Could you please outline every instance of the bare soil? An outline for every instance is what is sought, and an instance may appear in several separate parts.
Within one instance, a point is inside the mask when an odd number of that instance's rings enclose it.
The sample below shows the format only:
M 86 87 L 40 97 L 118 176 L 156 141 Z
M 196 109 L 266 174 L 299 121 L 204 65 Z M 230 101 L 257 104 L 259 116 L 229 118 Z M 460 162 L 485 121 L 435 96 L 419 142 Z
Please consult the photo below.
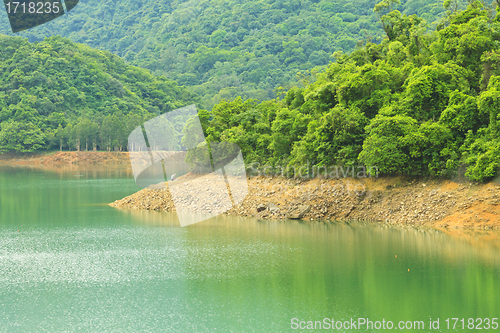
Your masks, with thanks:
M 0 164 L 15 165 L 46 166 L 55 165 L 110 165 L 114 164 L 117 165 L 130 164 L 129 156 L 129 152 L 105 152 L 83 151 L 66 152 L 54 152 L 42 154 L 38 153 L 32 154 L 8 154 L 0 155 Z

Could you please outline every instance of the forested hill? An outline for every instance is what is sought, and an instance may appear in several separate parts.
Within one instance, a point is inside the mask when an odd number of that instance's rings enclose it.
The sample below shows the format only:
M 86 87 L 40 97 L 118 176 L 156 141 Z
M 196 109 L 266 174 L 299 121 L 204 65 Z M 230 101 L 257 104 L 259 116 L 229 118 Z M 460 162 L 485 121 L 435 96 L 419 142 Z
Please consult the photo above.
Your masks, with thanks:
M 45 36 L 60 35 L 96 48 L 108 50 L 122 57 L 131 64 L 150 69 L 155 74 L 163 74 L 182 85 L 190 86 L 201 98 L 202 106 L 209 108 L 223 98 L 228 99 L 241 95 L 245 98 L 271 99 L 275 97 L 275 89 L 281 86 L 287 90 L 301 80 L 297 73 L 309 71 L 315 67 L 327 65 L 331 60 L 332 53 L 339 50 L 350 53 L 360 41 L 370 40 L 378 43 L 383 39 L 384 33 L 373 9 L 378 0 L 251 0 L 188 0 L 184 1 L 132 0 L 82 0 L 70 13 L 58 19 L 20 34 L 33 40 L 42 40 Z M 401 5 L 392 6 L 405 14 L 419 14 L 430 24 L 436 20 L 444 10 L 441 1 L 429 0 L 403 0 Z M 6 34 L 10 32 L 6 15 L 0 10 L 0 33 Z
M 129 65 L 119 57 L 108 52 L 93 49 L 88 46 L 74 43 L 62 37 L 52 37 L 38 43 L 30 43 L 21 37 L 11 37 L 0 35 L 0 151 L 27 152 L 42 149 L 55 148 L 74 149 L 126 149 L 128 134 L 143 121 L 161 113 L 196 102 L 192 93 L 163 77 L 155 77 L 147 70 Z
M 209 142 L 227 141 L 236 143 L 241 147 L 248 165 L 257 162 L 262 166 L 340 166 L 353 168 L 360 165 L 377 167 L 382 174 L 403 174 L 448 177 L 463 175 L 472 180 L 487 180 L 497 176 L 500 166 L 500 14 L 476 0 L 465 10 L 457 10 L 454 1 L 445 1 L 446 15 L 432 31 L 428 30 L 425 20 L 415 15 L 409 16 L 390 10 L 391 0 L 380 3 L 376 7 L 386 38 L 379 43 L 368 43 L 348 54 L 337 52 L 333 63 L 311 83 L 302 88 L 293 88 L 279 98 L 261 102 L 241 98 L 216 104 L 211 111 L 201 110 L 200 115 Z M 33 45 L 22 39 L 1 36 L 0 41 L 0 149 L 20 151 L 63 146 L 68 148 L 96 146 L 101 149 L 125 147 L 125 139 L 129 132 L 142 121 L 173 108 L 190 104 L 194 98 L 187 90 L 162 77 L 154 77 L 147 70 L 133 67 L 110 53 L 75 44 L 61 37 L 54 37 Z
M 422 28 L 423 20 L 414 16 L 408 18 L 395 10 L 381 17 L 388 36 L 381 44 L 370 43 L 348 55 L 336 55 L 337 59 L 315 82 L 304 88 L 290 90 L 282 100 L 273 100 L 260 103 L 238 99 L 216 105 L 212 111 L 213 119 L 206 125 L 209 143 L 224 140 L 237 143 L 242 149 L 248 166 L 257 161 L 261 166 L 288 167 L 343 166 L 344 170 L 364 165 L 377 167 L 382 174 L 401 174 L 448 177 L 464 175 L 470 179 L 482 181 L 498 176 L 500 160 L 500 16 L 476 1 L 465 11 L 453 11 L 440 23 L 435 31 L 427 32 Z

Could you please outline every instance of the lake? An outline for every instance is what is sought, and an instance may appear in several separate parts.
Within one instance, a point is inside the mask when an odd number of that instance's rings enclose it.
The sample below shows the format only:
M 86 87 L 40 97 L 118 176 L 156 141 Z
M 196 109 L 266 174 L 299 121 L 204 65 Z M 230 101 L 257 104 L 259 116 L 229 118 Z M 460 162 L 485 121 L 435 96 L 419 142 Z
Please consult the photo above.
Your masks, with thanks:
M 138 191 L 130 171 L 127 167 L 47 169 L 0 167 L 0 332 L 46 332 L 79 331 L 102 332 L 295 332 L 307 327 L 307 321 L 347 321 L 365 318 L 375 322 L 390 321 L 394 323 L 423 321 L 425 328 L 417 331 L 428 332 L 430 323 L 439 319 L 439 328 L 431 331 L 475 331 L 467 328 L 469 318 L 500 318 L 500 244 L 495 233 L 470 234 L 460 237 L 429 229 L 422 230 L 345 222 L 276 221 L 220 216 L 211 220 L 181 228 L 174 214 L 166 213 L 122 210 L 111 208 L 106 204 Z M 464 318 L 465 328 L 458 322 L 455 330 L 446 330 L 447 318 Z M 359 326 L 361 332 L 385 331 Z M 486 328 L 482 319 L 483 331 L 500 331 Z

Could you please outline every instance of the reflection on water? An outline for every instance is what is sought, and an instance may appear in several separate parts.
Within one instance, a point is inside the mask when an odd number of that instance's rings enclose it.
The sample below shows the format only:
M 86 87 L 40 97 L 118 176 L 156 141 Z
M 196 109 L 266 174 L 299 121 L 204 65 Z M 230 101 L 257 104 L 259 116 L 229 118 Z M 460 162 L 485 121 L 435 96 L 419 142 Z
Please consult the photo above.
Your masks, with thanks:
M 0 173 L 4 174 L 21 173 L 29 174 L 34 173 L 48 173 L 57 174 L 62 177 L 73 175 L 76 176 L 78 175 L 90 178 L 105 178 L 118 176 L 122 178 L 127 177 L 133 177 L 132 169 L 130 164 L 120 165 L 88 165 L 66 164 L 38 165 L 22 165 L 16 166 L 3 164 L 0 164 Z
M 219 227 L 241 230 L 249 234 L 264 230 L 278 230 L 282 233 L 286 233 L 291 238 L 298 238 L 303 237 L 305 232 L 315 237 L 320 237 L 325 235 L 334 236 L 338 245 L 342 246 L 346 243 L 353 244 L 359 242 L 380 243 L 373 246 L 383 248 L 392 243 L 399 242 L 401 246 L 412 246 L 421 256 L 435 255 L 444 256 L 452 260 L 468 255 L 479 257 L 487 261 L 496 262 L 500 257 L 500 234 L 495 231 L 476 231 L 462 230 L 454 233 L 452 237 L 443 231 L 429 228 L 420 228 L 384 225 L 380 226 L 375 224 L 352 221 L 338 222 L 308 222 L 293 220 L 280 221 L 268 220 L 261 220 L 249 218 L 238 218 L 224 214 L 203 222 L 197 227 L 205 229 Z M 175 213 L 139 210 L 119 209 L 122 214 L 131 216 L 133 221 L 139 224 L 159 226 L 180 226 Z M 365 235 L 361 241 L 361 235 Z
M 340 319 L 367 317 L 373 320 L 423 320 L 452 317 L 497 317 L 500 306 L 500 249 L 494 235 L 453 237 L 438 231 L 375 226 L 355 223 L 323 223 L 292 221 L 267 221 L 220 216 L 182 229 L 174 214 L 114 209 L 104 204 L 136 191 L 132 176 L 108 170 L 82 177 L 23 169 L 0 172 L 0 320 L 5 331 L 82 331 L 251 332 L 280 332 L 290 330 L 290 319 L 321 320 L 325 317 Z

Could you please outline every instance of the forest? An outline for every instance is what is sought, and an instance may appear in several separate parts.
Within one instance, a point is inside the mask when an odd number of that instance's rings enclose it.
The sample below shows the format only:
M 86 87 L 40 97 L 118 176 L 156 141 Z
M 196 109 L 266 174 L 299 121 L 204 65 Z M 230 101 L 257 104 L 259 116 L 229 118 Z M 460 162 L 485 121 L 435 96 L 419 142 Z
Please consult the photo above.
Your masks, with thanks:
M 377 15 L 372 11 L 378 0 L 299 0 L 256 0 L 250 1 L 228 0 L 192 0 L 156 1 L 81 0 L 71 12 L 49 23 L 21 33 L 32 42 L 41 41 L 47 36 L 60 35 L 73 41 L 111 52 L 123 58 L 130 64 L 149 69 L 155 75 L 162 75 L 187 87 L 201 97 L 199 103 L 202 108 L 210 109 L 222 99 L 233 99 L 237 97 L 265 100 L 275 98 L 280 91 L 303 85 L 304 77 L 307 81 L 332 61 L 333 52 L 341 50 L 348 54 L 360 43 L 370 41 L 379 44 L 385 36 Z M 431 26 L 445 14 L 441 1 L 421 0 L 403 0 L 401 4 L 394 4 L 394 8 L 407 15 L 416 14 L 425 19 Z M 0 10 L 0 34 L 10 34 L 7 17 Z
M 108 52 L 97 50 L 82 44 L 77 44 L 59 36 L 48 38 L 38 43 L 31 43 L 20 37 L 0 36 L 0 152 L 12 151 L 24 153 L 45 149 L 84 150 L 126 150 L 128 136 L 133 129 L 152 117 L 195 102 L 196 96 L 175 82 L 160 76 L 154 76 L 147 70 L 129 65 L 122 59 Z
M 247 165 L 280 166 L 376 166 L 381 174 L 446 177 L 464 176 L 473 181 L 484 181 L 497 177 L 500 163 L 500 15 L 480 2 L 471 3 L 466 10 L 458 10 L 451 1 L 444 2 L 448 12 L 433 31 L 426 31 L 426 21 L 415 15 L 408 16 L 390 8 L 391 2 L 383 1 L 375 9 L 379 13 L 386 37 L 380 44 L 368 43 L 348 54 L 339 51 L 334 54 L 336 60 L 330 64 L 325 72 L 319 74 L 316 81 L 302 88 L 291 88 L 283 97 L 261 102 L 240 99 L 219 102 L 204 118 L 208 142 L 227 141 L 236 143 L 242 148 Z
M 221 100 L 212 107 L 199 112 L 208 142 L 228 141 L 240 145 L 248 166 L 376 166 L 381 174 L 446 177 L 464 176 L 473 181 L 484 181 L 497 177 L 500 165 L 500 15 L 489 5 L 476 1 L 461 10 L 458 3 L 446 0 L 444 15 L 431 30 L 423 17 L 401 13 L 395 0 L 385 0 L 375 5 L 374 10 L 385 36 L 379 43 L 367 42 L 350 52 L 334 51 L 332 62 L 312 80 L 305 77 L 301 86 L 278 90 L 276 98 L 257 100 L 241 96 Z M 141 122 L 178 107 L 200 102 L 203 97 L 167 78 L 153 75 L 150 71 L 129 65 L 116 55 L 74 43 L 62 37 L 52 37 L 33 44 L 22 38 L 2 36 L 0 40 L 0 150 L 25 152 L 43 149 L 126 149 L 126 135 Z

